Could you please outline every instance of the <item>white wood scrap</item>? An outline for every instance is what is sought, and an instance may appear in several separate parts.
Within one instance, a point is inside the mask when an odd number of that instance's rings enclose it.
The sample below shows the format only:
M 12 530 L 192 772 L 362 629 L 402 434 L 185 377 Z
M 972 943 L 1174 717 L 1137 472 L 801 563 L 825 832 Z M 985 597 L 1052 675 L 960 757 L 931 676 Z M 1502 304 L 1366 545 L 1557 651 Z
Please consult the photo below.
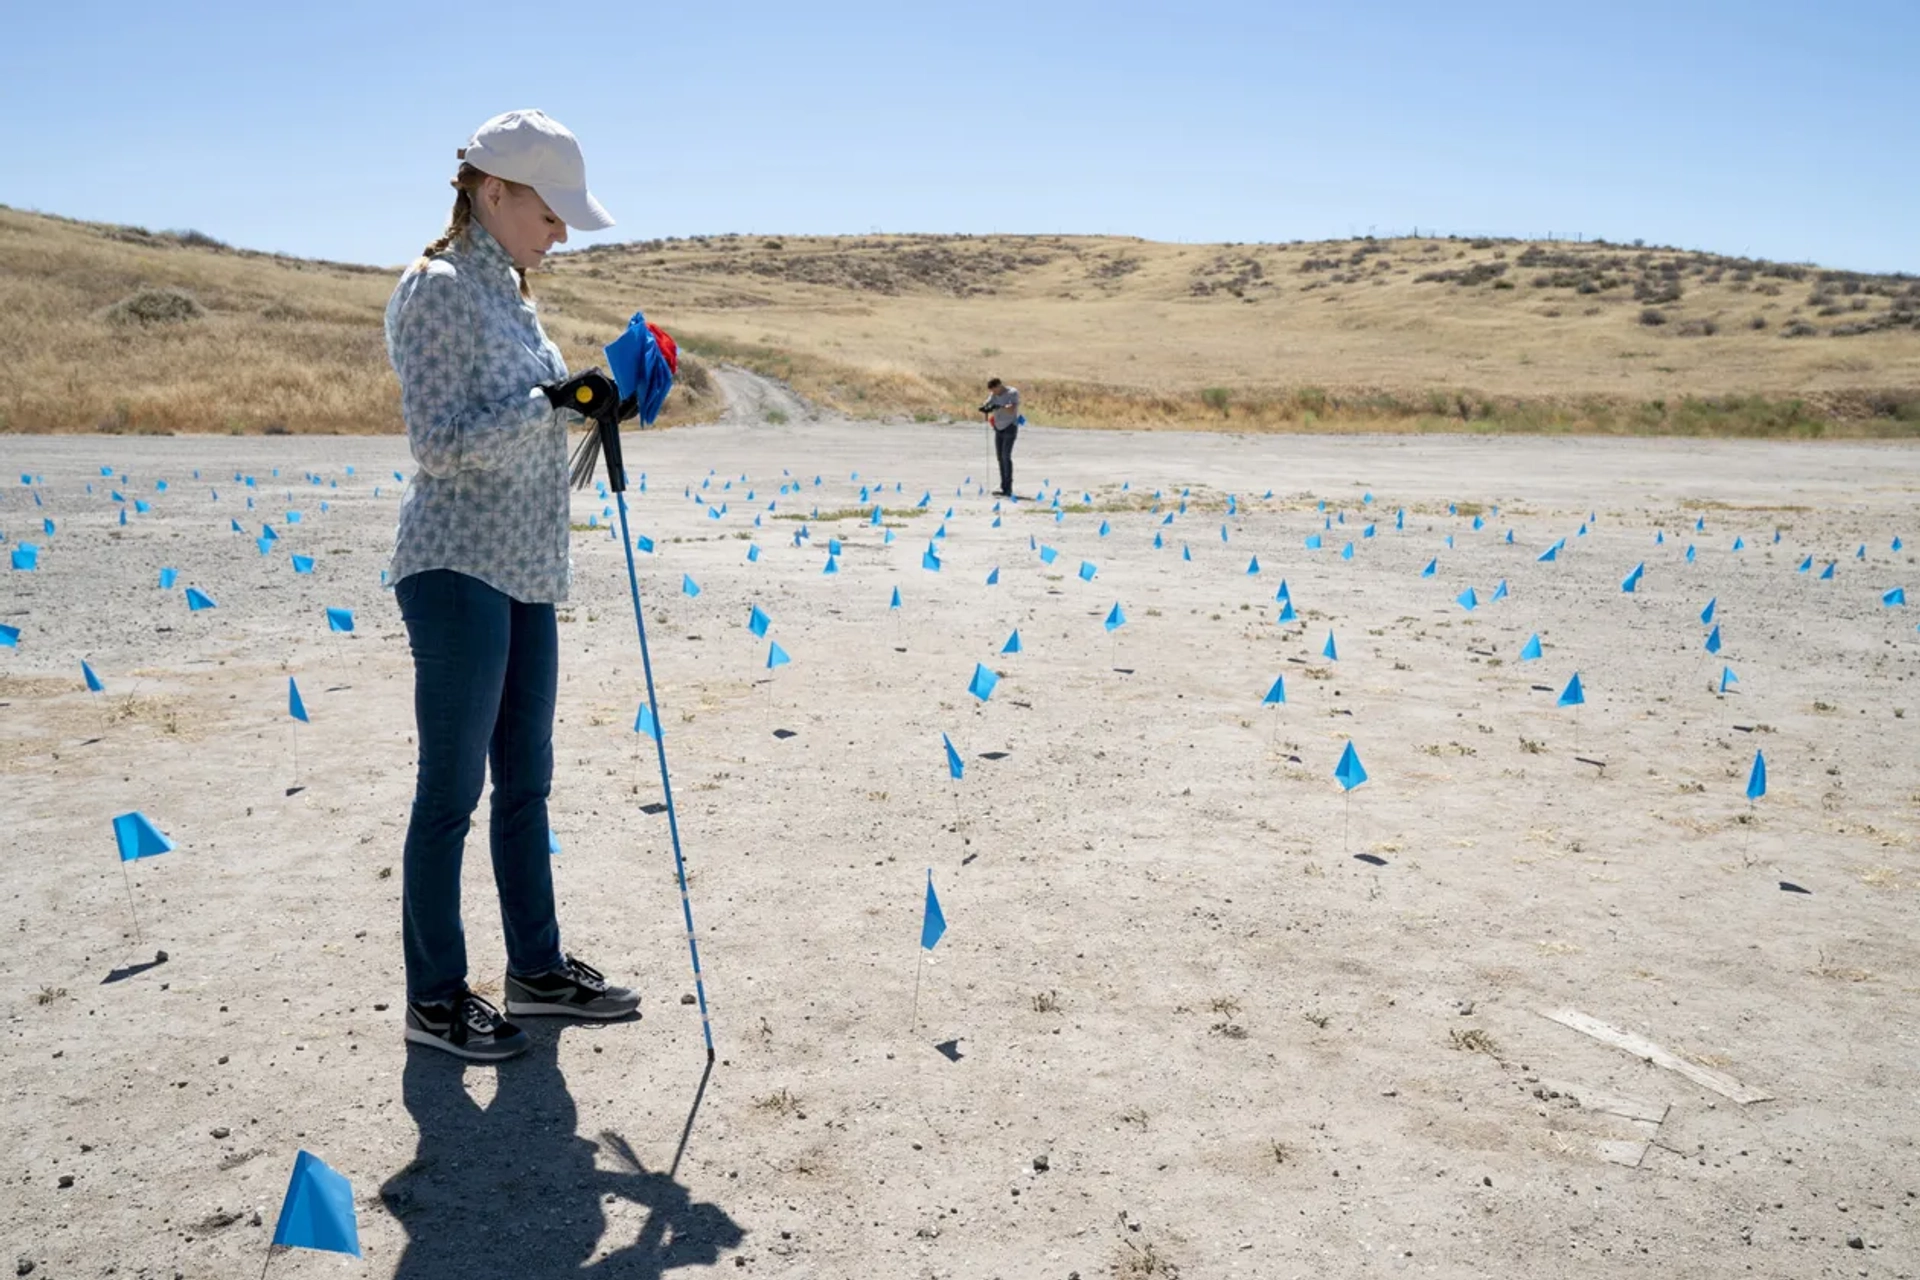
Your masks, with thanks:
M 1723 1073 L 1687 1060 L 1643 1037 L 1617 1028 L 1576 1010 L 1564 1009 L 1542 1013 L 1544 1017 L 1680 1075 L 1708 1089 L 1743 1105 L 1771 1099 L 1773 1095 L 1750 1087 Z

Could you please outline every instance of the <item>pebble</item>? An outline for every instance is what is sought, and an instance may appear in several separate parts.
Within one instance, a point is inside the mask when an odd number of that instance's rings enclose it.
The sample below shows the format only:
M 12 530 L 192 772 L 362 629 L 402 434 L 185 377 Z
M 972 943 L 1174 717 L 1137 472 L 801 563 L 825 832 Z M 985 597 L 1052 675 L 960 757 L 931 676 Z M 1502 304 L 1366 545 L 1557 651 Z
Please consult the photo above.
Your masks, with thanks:
M 680 998 L 680 1004 L 684 1006 L 694 1005 L 697 1002 L 695 996 L 691 993 L 685 993 Z
M 155 963 L 163 963 L 168 961 L 169 957 L 168 952 L 164 950 L 157 950 L 155 956 Z
M 216 1126 L 211 1131 L 211 1136 L 216 1139 L 224 1139 L 228 1137 L 230 1133 L 230 1129 L 225 1126 Z
M 225 1065 L 228 1063 L 229 1059 L 228 1055 L 221 1055 L 217 1061 L 217 1065 Z
M 66 1174 L 58 1177 L 58 1187 L 64 1189 L 72 1187 L 74 1183 L 75 1179 L 74 1175 Z
M 1047 1172 L 1050 1167 L 1049 1158 L 1043 1154 L 1034 1157 L 1032 1161 L 1032 1165 L 1035 1172 Z
M 16 1276 L 27 1276 L 34 1271 L 36 1264 L 32 1259 L 22 1256 L 17 1259 L 16 1266 Z
M 1854 1235 L 1847 1240 L 1848 1247 L 1854 1249 L 1864 1249 L 1865 1245 L 1862 1236 Z

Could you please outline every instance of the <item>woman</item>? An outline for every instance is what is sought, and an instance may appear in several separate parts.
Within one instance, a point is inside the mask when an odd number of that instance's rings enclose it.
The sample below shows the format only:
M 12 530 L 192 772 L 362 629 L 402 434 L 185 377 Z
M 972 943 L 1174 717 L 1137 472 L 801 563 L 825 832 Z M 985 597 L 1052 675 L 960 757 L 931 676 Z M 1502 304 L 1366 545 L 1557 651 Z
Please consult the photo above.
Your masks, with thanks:
M 403 275 L 386 311 L 386 337 L 417 472 L 403 497 L 391 573 L 413 654 L 419 751 L 417 784 L 403 858 L 403 935 L 407 984 L 406 1039 L 470 1059 L 498 1061 L 526 1050 L 529 1038 L 469 987 L 459 897 L 463 846 L 489 765 L 492 777 L 490 844 L 507 950 L 505 1009 L 511 1015 L 560 1014 L 603 1019 L 633 1014 L 640 998 L 561 949 L 552 888 L 548 818 L 557 669 L 556 605 L 569 588 L 567 422 L 560 410 L 593 412 L 618 392 L 598 369 L 573 378 L 539 324 L 525 276 L 573 228 L 610 227 L 612 220 L 588 192 L 579 147 L 570 132 L 538 111 L 514 111 L 487 121 L 462 152 L 450 225 Z

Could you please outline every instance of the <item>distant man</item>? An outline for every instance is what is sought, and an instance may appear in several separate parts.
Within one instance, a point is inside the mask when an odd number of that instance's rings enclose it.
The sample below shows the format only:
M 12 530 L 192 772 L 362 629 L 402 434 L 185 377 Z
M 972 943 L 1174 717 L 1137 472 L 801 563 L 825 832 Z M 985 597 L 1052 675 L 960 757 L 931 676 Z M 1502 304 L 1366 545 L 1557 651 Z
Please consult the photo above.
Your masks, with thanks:
M 1012 454 L 1020 425 L 1024 420 L 1020 413 L 1020 394 L 1017 388 L 1006 386 L 997 376 L 987 382 L 989 397 L 978 411 L 985 415 L 992 429 L 1000 476 L 1000 486 L 995 496 L 1013 498 Z

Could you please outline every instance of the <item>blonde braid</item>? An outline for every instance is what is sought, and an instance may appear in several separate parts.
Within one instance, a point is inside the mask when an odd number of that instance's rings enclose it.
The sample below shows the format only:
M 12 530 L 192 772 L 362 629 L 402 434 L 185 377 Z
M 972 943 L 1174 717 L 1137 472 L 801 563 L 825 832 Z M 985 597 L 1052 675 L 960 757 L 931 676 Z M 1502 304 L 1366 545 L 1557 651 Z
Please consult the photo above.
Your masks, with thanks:
M 468 242 L 473 216 L 473 195 L 488 175 L 474 166 L 463 161 L 451 183 L 457 192 L 446 229 L 440 237 L 425 247 L 414 265 L 423 269 L 429 259 L 448 250 L 456 241 L 464 247 Z M 520 296 L 531 299 L 532 293 L 526 271 L 516 266 L 515 271 L 519 284 Z M 523 185 L 509 182 L 509 186 L 519 188 Z

